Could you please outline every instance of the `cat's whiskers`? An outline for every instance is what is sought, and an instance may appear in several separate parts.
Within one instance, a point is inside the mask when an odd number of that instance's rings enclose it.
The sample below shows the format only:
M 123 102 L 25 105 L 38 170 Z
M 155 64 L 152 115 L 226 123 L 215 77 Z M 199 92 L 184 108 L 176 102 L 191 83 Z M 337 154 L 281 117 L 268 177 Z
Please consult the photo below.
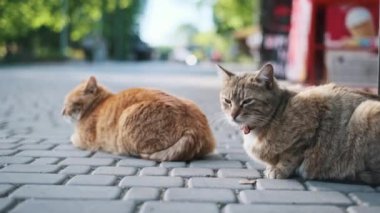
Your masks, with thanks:
M 213 125 L 211 126 L 219 126 L 217 127 L 222 128 L 224 127 L 230 129 L 232 126 L 232 128 L 236 128 L 240 129 L 240 126 L 236 123 L 231 120 L 233 119 L 229 119 L 227 115 L 226 114 L 222 112 L 217 112 L 219 113 L 214 113 L 213 118 L 210 123 Z

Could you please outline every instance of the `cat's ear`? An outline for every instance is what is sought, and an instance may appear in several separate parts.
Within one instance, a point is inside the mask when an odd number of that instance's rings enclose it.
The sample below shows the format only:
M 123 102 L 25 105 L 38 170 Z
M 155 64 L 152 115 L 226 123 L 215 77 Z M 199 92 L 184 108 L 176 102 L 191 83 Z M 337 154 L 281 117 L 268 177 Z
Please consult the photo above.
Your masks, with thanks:
M 265 64 L 259 71 L 255 78 L 257 82 L 261 84 L 266 86 L 268 89 L 272 89 L 274 81 L 274 69 L 272 65 L 268 63 L 269 64 Z
M 92 76 L 87 80 L 84 92 L 87 94 L 92 94 L 96 93 L 98 87 L 97 85 L 97 81 L 95 77 L 93 76 Z
M 227 79 L 233 76 L 235 76 L 235 74 L 227 70 L 220 65 L 218 64 L 216 64 L 216 66 L 219 72 L 223 78 L 223 79 Z

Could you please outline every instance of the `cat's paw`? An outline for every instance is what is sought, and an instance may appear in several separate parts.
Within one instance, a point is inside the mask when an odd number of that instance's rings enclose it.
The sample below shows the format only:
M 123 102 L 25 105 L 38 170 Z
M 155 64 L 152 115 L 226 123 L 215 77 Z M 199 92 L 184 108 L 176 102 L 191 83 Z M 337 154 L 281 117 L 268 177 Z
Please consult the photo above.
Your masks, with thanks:
M 72 134 L 74 135 L 71 135 L 70 140 L 75 147 L 78 148 L 82 149 L 84 148 L 82 143 L 80 141 L 77 135 L 76 134 Z
M 287 178 L 287 175 L 284 173 L 279 169 L 274 167 L 269 167 L 271 168 L 267 168 L 264 172 L 265 177 L 269 179 L 283 179 Z

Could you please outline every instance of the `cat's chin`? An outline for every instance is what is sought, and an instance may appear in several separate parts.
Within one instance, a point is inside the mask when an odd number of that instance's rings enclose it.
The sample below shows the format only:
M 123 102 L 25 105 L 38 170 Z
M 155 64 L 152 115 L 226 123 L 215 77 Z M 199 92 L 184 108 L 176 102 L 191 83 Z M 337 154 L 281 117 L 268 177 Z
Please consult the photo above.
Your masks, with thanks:
M 80 115 L 78 114 L 73 114 L 75 115 L 68 116 L 64 116 L 64 120 L 68 123 L 72 124 L 75 123 L 73 124 L 77 123 L 80 117 Z
M 237 127 L 241 130 L 242 130 L 244 134 L 248 134 L 255 128 L 253 128 L 247 124 L 240 122 L 239 122 L 232 120 L 233 119 L 227 116 L 227 119 L 231 125 Z

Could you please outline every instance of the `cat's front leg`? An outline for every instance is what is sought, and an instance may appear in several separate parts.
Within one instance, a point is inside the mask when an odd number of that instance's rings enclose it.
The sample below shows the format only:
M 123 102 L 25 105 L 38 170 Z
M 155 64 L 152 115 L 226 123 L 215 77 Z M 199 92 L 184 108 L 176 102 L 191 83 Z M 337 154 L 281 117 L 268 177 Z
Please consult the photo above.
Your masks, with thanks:
M 266 178 L 273 179 L 284 179 L 288 177 L 289 175 L 285 172 L 284 172 L 280 169 L 275 167 L 269 166 L 264 170 L 264 175 Z
M 79 135 L 76 133 L 75 133 L 71 135 L 70 140 L 74 146 L 78 148 L 83 149 L 85 148 L 81 142 Z
M 298 166 L 301 160 L 301 159 L 298 155 L 283 154 L 280 158 L 278 163 L 274 166 L 268 166 L 264 172 L 264 174 L 267 178 L 272 179 L 283 179 L 287 178 L 293 174 L 295 170 Z

